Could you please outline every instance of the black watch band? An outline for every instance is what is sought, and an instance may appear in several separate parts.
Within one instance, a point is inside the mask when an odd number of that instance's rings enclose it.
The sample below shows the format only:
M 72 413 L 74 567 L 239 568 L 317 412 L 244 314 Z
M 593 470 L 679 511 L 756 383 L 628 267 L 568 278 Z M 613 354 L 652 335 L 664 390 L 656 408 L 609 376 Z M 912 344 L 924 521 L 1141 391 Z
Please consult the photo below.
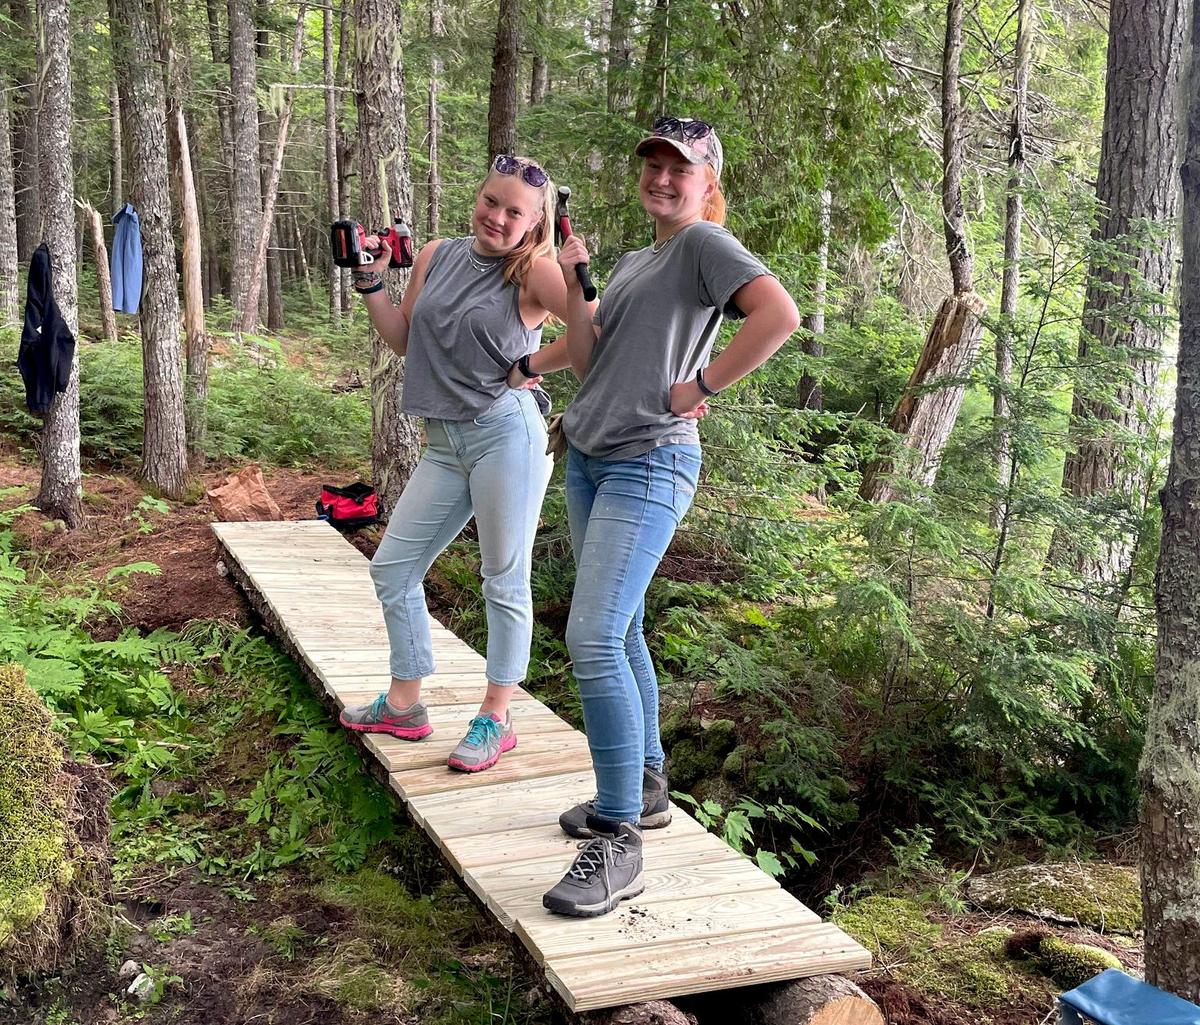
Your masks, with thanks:
M 695 377 L 696 383 L 704 395 L 711 398 L 719 395 L 720 391 L 711 389 L 706 383 L 703 376 L 703 368 L 698 368 Z
M 530 379 L 537 377 L 538 373 L 531 370 L 529 364 L 530 354 L 525 354 L 519 358 L 516 365 L 520 372 L 525 378 Z

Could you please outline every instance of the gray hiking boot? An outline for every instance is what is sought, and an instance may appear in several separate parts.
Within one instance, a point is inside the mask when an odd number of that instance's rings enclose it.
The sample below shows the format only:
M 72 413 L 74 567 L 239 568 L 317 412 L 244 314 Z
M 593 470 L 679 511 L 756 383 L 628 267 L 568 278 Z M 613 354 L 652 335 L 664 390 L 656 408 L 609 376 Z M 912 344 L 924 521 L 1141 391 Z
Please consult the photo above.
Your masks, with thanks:
M 543 896 L 543 906 L 552 912 L 575 917 L 595 917 L 608 913 L 622 901 L 639 895 L 644 890 L 642 846 L 642 832 L 636 825 L 588 816 L 586 824 L 593 837 L 579 845 L 579 853 L 564 877 Z
M 450 768 L 465 772 L 480 772 L 496 764 L 502 754 L 517 746 L 517 738 L 511 720 L 511 715 L 507 712 L 503 723 L 492 713 L 477 716 L 472 720 L 464 737 L 446 760 Z
M 358 732 L 381 733 L 412 741 L 419 740 L 431 734 L 433 730 L 428 720 L 426 706 L 419 701 L 404 709 L 395 708 L 388 702 L 386 693 L 381 693 L 372 703 L 354 708 L 346 708 L 339 716 L 340 723 L 347 728 Z
M 668 782 L 665 774 L 647 766 L 644 770 L 642 788 L 643 805 L 638 825 L 641 830 L 666 827 L 671 821 Z M 593 834 L 587 823 L 587 819 L 595 815 L 595 799 L 574 806 L 559 817 L 560 826 L 568 835 L 580 839 L 591 838 Z

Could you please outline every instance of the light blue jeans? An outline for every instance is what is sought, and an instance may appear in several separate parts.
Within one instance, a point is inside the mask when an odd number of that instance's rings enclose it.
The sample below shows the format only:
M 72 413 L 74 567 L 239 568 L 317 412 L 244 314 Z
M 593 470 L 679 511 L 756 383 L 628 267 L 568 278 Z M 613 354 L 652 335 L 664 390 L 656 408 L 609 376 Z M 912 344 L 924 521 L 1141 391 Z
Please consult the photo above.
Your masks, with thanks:
M 543 499 L 553 465 L 547 453 L 546 427 L 531 391 L 511 390 L 502 395 L 491 408 L 473 421 L 426 420 L 428 445 L 391 515 L 384 537 L 369 567 L 383 611 L 390 644 L 390 671 L 396 679 L 418 679 L 435 671 L 423 580 L 433 562 L 474 515 L 478 533 L 488 628 L 487 677 L 493 684 L 514 685 L 526 677 L 533 622 L 530 582 L 531 551 Z
M 640 818 L 643 766 L 661 768 L 664 758 L 659 731 L 658 684 L 643 633 L 646 590 L 680 522 L 693 500 L 702 462 L 699 445 L 664 445 L 630 460 L 600 460 L 570 448 L 566 468 L 566 495 L 577 576 L 565 638 L 581 695 L 587 735 L 597 783 L 596 815 L 613 820 L 636 821 Z

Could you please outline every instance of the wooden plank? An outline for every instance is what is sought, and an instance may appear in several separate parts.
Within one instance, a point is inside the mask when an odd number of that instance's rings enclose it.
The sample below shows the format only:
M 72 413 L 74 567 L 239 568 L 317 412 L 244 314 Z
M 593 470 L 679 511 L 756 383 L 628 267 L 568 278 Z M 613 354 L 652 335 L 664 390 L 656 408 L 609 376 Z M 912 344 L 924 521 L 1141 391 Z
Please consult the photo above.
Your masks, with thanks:
M 439 743 L 421 742 L 408 742 L 383 735 L 371 735 L 369 745 L 390 774 L 421 768 L 444 766 L 449 752 L 457 741 L 445 738 Z M 573 734 L 556 731 L 551 733 L 528 735 L 519 734 L 518 748 L 505 754 L 502 760 L 523 756 L 565 750 L 576 751 L 586 758 L 587 754 L 586 742 L 577 750 L 579 742 L 573 739 Z
M 430 686 L 428 680 L 422 688 L 421 699 L 428 706 L 478 706 L 486 691 L 485 683 L 478 677 L 476 682 L 468 685 L 452 686 Z M 343 688 L 329 692 L 334 695 L 342 708 L 366 704 L 388 689 L 388 681 L 384 680 L 382 684 L 372 687 Z M 510 701 L 515 716 L 522 706 L 536 700 L 527 692 L 521 690 L 513 694 Z
M 650 899 L 633 898 L 606 916 L 579 921 L 553 914 L 542 907 L 540 894 L 528 900 L 526 909 L 508 909 L 515 920 L 515 932 L 540 964 L 552 958 L 626 950 L 634 945 L 643 950 L 660 945 L 702 941 L 821 922 L 817 916 L 784 890 L 778 888 L 693 896 L 678 888 L 691 882 L 687 875 L 666 876 Z
M 581 801 L 591 799 L 595 792 L 594 776 L 589 769 L 558 776 L 481 788 L 465 793 L 417 795 L 407 801 L 411 815 L 419 824 L 445 842 L 455 837 L 553 823 L 562 811 Z
M 551 958 L 545 962 L 546 978 L 574 1012 L 659 998 L 867 968 L 870 964 L 870 953 L 831 924 L 811 924 L 778 929 L 753 935 L 752 941 L 742 934 L 641 948 L 632 942 L 625 950 Z
M 579 746 L 573 742 L 565 742 L 562 746 L 550 751 L 516 756 L 507 755 L 486 772 L 472 773 L 455 772 L 445 767 L 417 769 L 395 773 L 390 776 L 392 788 L 406 798 L 428 794 L 467 791 L 493 787 L 499 784 L 557 776 L 577 768 L 586 757 L 586 745 Z

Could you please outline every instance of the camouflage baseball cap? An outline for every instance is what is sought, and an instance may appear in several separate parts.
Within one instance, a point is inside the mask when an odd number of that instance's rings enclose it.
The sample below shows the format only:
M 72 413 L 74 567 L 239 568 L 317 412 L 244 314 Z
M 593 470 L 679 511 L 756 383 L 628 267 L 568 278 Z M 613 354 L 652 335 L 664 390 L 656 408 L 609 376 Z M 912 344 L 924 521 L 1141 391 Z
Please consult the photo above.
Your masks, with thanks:
M 706 163 L 713 167 L 719 179 L 723 165 L 723 153 L 720 141 L 714 128 L 706 122 L 695 119 L 664 116 L 656 119 L 651 128 L 651 133 L 639 142 L 635 150 L 636 155 L 644 156 L 655 143 L 666 143 L 692 164 Z

